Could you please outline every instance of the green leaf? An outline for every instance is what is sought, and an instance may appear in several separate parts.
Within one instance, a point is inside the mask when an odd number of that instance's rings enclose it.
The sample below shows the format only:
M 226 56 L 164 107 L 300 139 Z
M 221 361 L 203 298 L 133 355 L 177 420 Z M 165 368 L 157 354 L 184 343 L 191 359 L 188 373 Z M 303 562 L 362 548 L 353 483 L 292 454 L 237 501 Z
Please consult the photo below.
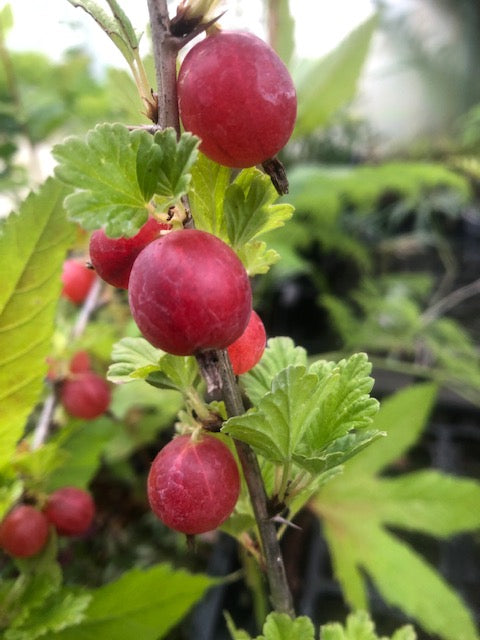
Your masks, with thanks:
M 198 139 L 185 132 L 177 143 L 174 129 L 167 129 L 158 133 L 153 137 L 144 130 L 129 131 L 125 126 L 118 124 L 100 124 L 89 132 L 84 140 L 77 137 L 69 137 L 61 144 L 55 146 L 52 153 L 59 163 L 55 170 L 57 177 L 77 190 L 66 198 L 65 205 L 70 218 L 89 230 L 105 227 L 107 235 L 114 237 L 135 235 L 147 219 L 151 199 L 154 194 L 159 207 L 166 208 L 180 199 L 187 191 L 191 177 L 188 172 L 195 159 Z
M 425 425 L 434 403 L 437 392 L 436 386 L 430 383 L 426 383 L 407 387 L 382 402 L 381 410 L 377 415 L 372 426 L 380 431 L 386 432 L 388 437 L 375 443 L 370 450 L 366 450 L 355 460 L 350 461 L 347 469 L 349 474 L 356 475 L 367 473 L 372 474 L 380 471 L 400 457 L 411 446 L 417 441 Z
M 155 193 L 158 206 L 164 209 L 178 201 L 188 190 L 192 176 L 189 172 L 197 157 L 198 138 L 187 132 L 183 133 L 178 141 L 174 128 L 168 128 L 156 133 L 154 137 L 145 132 L 135 132 L 141 135 L 141 143 L 138 149 L 137 162 L 137 178 L 143 195 L 146 200 L 150 200 Z
M 12 214 L 0 223 L 0 280 L 2 284 L 0 295 L 0 467 L 9 461 L 17 443 L 22 434 L 26 419 L 38 401 L 47 367 L 45 359 L 49 352 L 51 338 L 53 334 L 55 310 L 61 287 L 60 274 L 66 251 L 72 240 L 73 227 L 66 220 L 62 204 L 67 190 L 54 179 L 49 179 L 36 194 L 31 194 L 22 205 L 18 214 Z
M 252 640 L 252 637 L 246 631 L 237 629 L 231 616 L 226 610 L 224 613 L 228 630 L 233 640 Z
M 419 384 L 414 387 L 402 390 L 384 401 L 372 427 L 387 431 L 387 438 L 377 442 L 344 465 L 344 473 L 320 489 L 311 504 L 321 517 L 325 533 L 331 552 L 334 571 L 343 588 L 346 599 L 353 608 L 367 608 L 367 592 L 364 573 L 370 578 L 385 600 L 415 618 L 428 631 L 446 640 L 479 640 L 472 617 L 459 597 L 437 572 L 404 542 L 385 530 L 386 526 L 433 534 L 442 537 L 478 528 L 480 524 L 480 515 L 474 505 L 479 503 L 480 484 L 472 480 L 455 478 L 433 471 L 424 471 L 392 478 L 381 478 L 376 475 L 414 443 L 425 426 L 435 395 L 435 385 Z M 400 629 L 396 638 L 410 638 L 412 633 Z M 385 440 L 391 440 L 390 446 L 385 446 Z
M 18 628 L 12 628 L 6 631 L 5 636 L 5 640 L 34 640 L 40 637 L 44 637 L 47 632 L 59 632 L 78 624 L 84 619 L 86 610 L 90 603 L 92 597 L 88 594 L 83 594 L 77 595 L 65 589 L 57 593 L 46 601 L 41 608 L 34 610 L 22 626 Z
M 241 378 L 242 383 L 252 404 L 256 405 L 265 394 L 270 390 L 273 379 L 279 372 L 290 365 L 295 366 L 307 366 L 307 354 L 304 348 L 296 346 L 290 338 L 286 337 L 278 337 L 269 339 L 264 353 L 260 362 L 250 371 Z
M 250 410 L 244 416 L 234 417 L 226 421 L 222 429 L 234 437 L 251 445 L 259 453 L 268 459 L 279 463 L 291 460 L 293 454 L 305 431 L 315 416 L 318 410 L 311 400 L 318 388 L 318 377 L 307 373 L 305 367 L 297 366 L 290 366 L 278 373 L 272 382 L 272 391 L 267 393 L 259 402 L 257 407 Z
M 305 434 L 305 451 L 312 453 L 320 450 L 326 445 L 345 434 L 352 429 L 363 429 L 370 426 L 379 406 L 378 401 L 369 395 L 374 381 L 370 376 L 371 366 L 365 353 L 353 354 L 348 360 L 343 360 L 336 364 L 331 362 L 319 361 L 312 364 L 308 372 L 318 374 L 320 390 L 315 399 L 318 410 L 317 419 L 308 425 Z
M 138 49 L 139 43 L 139 39 L 129 19 L 125 13 L 116 0 L 107 0 L 107 1 L 117 23 L 121 28 L 130 46 L 134 49 Z
M 119 579 L 98 589 L 91 591 L 92 601 L 86 612 L 84 620 L 77 625 L 62 632 L 45 636 L 45 640 L 100 640 L 112 638 L 116 640 L 131 640 L 136 637 L 145 640 L 157 640 L 165 635 L 172 626 L 181 620 L 191 607 L 215 581 L 204 575 L 193 575 L 181 570 L 175 571 L 166 565 L 158 565 L 147 570 L 134 569 L 126 573 Z
M 120 51 L 130 65 L 134 59 L 134 53 L 133 49 L 138 46 L 138 42 L 136 36 L 134 36 L 134 43 L 130 42 L 130 32 L 125 33 L 124 25 L 118 20 L 110 15 L 101 7 L 92 0 L 67 0 L 75 7 L 79 7 L 85 10 L 97 23 L 110 38 Z
M 322 640 L 389 640 L 385 637 L 379 638 L 375 631 L 375 626 L 369 615 L 366 611 L 358 611 L 348 615 L 345 627 L 338 623 L 330 623 L 321 627 L 321 636 Z M 406 625 L 395 632 L 390 640 L 416 640 L 416 633 L 410 625 Z
M 242 262 L 249 276 L 252 277 L 256 275 L 267 273 L 272 265 L 276 264 L 280 259 L 280 254 L 273 249 L 268 249 L 266 243 L 263 241 L 251 241 L 236 250 L 238 256 Z
M 7 480 L 0 477 L 0 521 L 3 520 L 3 517 L 20 498 L 23 491 L 23 481 L 11 479 Z
M 289 366 L 278 373 L 271 382 L 271 390 L 258 400 L 257 405 L 242 416 L 230 418 L 222 428 L 231 435 L 251 445 L 262 455 L 271 461 L 282 462 L 294 460 L 299 465 L 305 464 L 307 469 L 324 471 L 346 459 L 361 449 L 375 437 L 372 433 L 363 441 L 354 437 L 344 440 L 338 440 L 353 429 L 363 429 L 369 426 L 378 408 L 378 402 L 369 395 L 373 382 L 369 375 L 371 367 L 365 354 L 355 354 L 347 360 L 343 360 L 337 364 L 320 361 L 313 364 L 308 371 L 302 366 Z M 337 444 L 331 450 L 327 449 L 335 440 Z
M 274 11 L 275 31 L 274 40 L 269 43 L 275 50 L 284 63 L 288 66 L 294 51 L 295 44 L 294 37 L 295 23 L 290 10 L 289 4 L 289 0 L 280 0 L 270 5 L 270 11 Z
M 263 626 L 262 635 L 255 638 L 254 640 L 314 640 L 315 631 L 311 619 L 306 616 L 301 616 L 293 619 L 286 614 L 274 612 L 268 615 Z M 230 615 L 226 614 L 227 622 L 227 626 L 233 640 L 253 640 L 247 632 L 236 628 Z
M 55 169 L 56 177 L 78 190 L 66 197 L 65 204 L 69 217 L 80 224 L 88 231 L 104 226 L 107 234 L 114 237 L 125 236 L 133 236 L 148 218 L 147 206 L 150 198 L 144 196 L 137 180 L 137 154 L 141 144 L 148 146 L 149 133 L 141 131 L 129 132 L 127 128 L 119 124 L 100 124 L 88 133 L 84 140 L 77 137 L 69 137 L 61 144 L 54 146 L 52 153 L 59 164 Z
M 278 198 L 278 194 L 272 184 L 270 178 L 255 168 L 251 168 L 242 171 L 228 188 L 225 193 L 224 210 L 227 232 L 229 240 L 235 250 L 262 234 L 282 226 L 293 215 L 293 207 L 287 203 L 273 204 Z
M 56 595 L 61 587 L 62 575 L 60 568 L 56 560 L 57 550 L 56 535 L 51 535 L 47 544 L 40 554 L 28 559 L 16 560 L 20 570 L 20 574 L 12 585 L 10 592 L 7 596 L 7 600 L 10 604 L 9 611 L 1 612 L 9 618 L 9 627 L 12 633 L 21 628 L 31 619 L 35 617 L 35 612 L 42 609 L 51 596 Z
M 48 442 L 37 449 L 24 451 L 17 451 L 12 460 L 15 470 L 24 477 L 27 477 L 29 482 L 38 483 L 42 482 L 46 477 L 63 464 L 69 456 L 59 448 L 59 444 L 55 442 Z
M 272 613 L 267 616 L 266 622 L 263 627 L 263 635 L 258 638 L 258 640 L 291 640 L 295 638 L 306 640 L 314 640 L 314 628 L 311 619 L 306 616 L 303 616 L 293 619 L 286 614 L 278 613 Z
M 107 378 L 112 382 L 118 384 L 128 382 L 140 378 L 146 378 L 150 372 L 155 371 L 160 369 L 159 363 L 165 352 L 152 346 L 150 343 L 143 338 L 137 337 L 126 337 L 115 343 L 113 347 L 111 356 L 114 363 L 108 368 Z
M 183 392 L 193 386 L 199 375 L 198 365 L 194 356 L 174 356 L 166 353 L 160 361 L 160 372 L 153 372 L 147 378 L 147 382 L 161 388 L 171 388 Z
M 313 474 L 319 474 L 335 466 L 342 464 L 352 457 L 356 455 L 366 447 L 379 438 L 386 434 L 375 430 L 367 430 L 348 434 L 337 438 L 328 446 L 320 450 L 317 455 L 311 453 L 307 455 L 300 453 L 295 453 L 293 457 L 296 463 L 301 467 Z
M 13 26 L 13 15 L 10 4 L 5 4 L 0 11 L 0 32 L 4 37 L 7 33 Z
M 354 97 L 358 80 L 369 49 L 371 40 L 377 24 L 377 17 L 375 14 L 357 28 L 334 50 L 322 59 L 309 62 L 304 60 L 293 71 L 294 79 L 296 83 L 298 99 L 298 110 L 296 126 L 294 136 L 300 136 L 308 135 L 316 129 L 326 125 L 331 117 L 337 110 Z
M 419 531 L 442 538 L 448 537 L 454 534 L 480 529 L 480 483 L 472 479 L 454 477 L 432 470 L 427 470 L 408 474 L 392 479 L 385 478 L 378 485 L 376 495 L 379 502 L 379 513 L 386 525 Z
M 63 428 L 56 437 L 55 444 L 60 447 L 64 458 L 61 463 L 46 480 L 46 489 L 50 492 L 63 486 L 74 486 L 86 489 L 89 483 L 96 472 L 100 463 L 102 455 L 116 433 L 118 428 L 114 421 L 105 417 L 101 417 L 95 420 L 81 423 L 76 422 Z
M 191 170 L 192 178 L 189 195 L 191 210 L 197 228 L 211 233 L 226 241 L 228 240 L 223 213 L 223 205 L 225 192 L 230 182 L 231 169 L 218 164 L 199 153 L 196 161 Z
M 459 596 L 446 583 L 436 571 L 406 545 L 391 534 L 379 529 L 369 531 L 367 550 L 362 559 L 362 565 L 371 577 L 384 598 L 391 604 L 402 608 L 408 615 L 418 619 L 426 630 L 443 638 L 470 640 L 479 640 L 471 614 L 465 607 Z
M 160 388 L 171 389 L 182 391 L 192 386 L 198 376 L 198 366 L 194 357 L 189 356 L 183 357 L 173 356 L 153 347 L 144 338 L 126 338 L 122 339 L 114 345 L 112 352 L 112 358 L 115 362 L 108 369 L 108 379 L 116 383 L 122 383 L 141 378 L 146 380 L 151 384 Z

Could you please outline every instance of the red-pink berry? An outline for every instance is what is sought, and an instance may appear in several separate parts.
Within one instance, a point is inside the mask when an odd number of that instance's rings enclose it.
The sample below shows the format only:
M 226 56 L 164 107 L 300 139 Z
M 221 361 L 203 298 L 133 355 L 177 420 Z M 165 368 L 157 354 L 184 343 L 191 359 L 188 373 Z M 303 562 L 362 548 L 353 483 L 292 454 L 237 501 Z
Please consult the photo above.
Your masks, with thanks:
M 276 155 L 286 144 L 294 127 L 297 105 L 295 88 L 287 68 L 271 47 L 255 36 L 244 32 L 222 31 L 201 41 L 190 50 L 181 66 L 178 79 L 178 94 L 180 115 L 185 129 L 201 138 L 201 151 L 210 158 L 223 165 L 241 168 L 259 164 Z
M 90 357 L 87 351 L 77 351 L 72 357 L 70 361 L 69 368 L 72 373 L 83 373 L 90 370 Z
M 94 271 L 86 267 L 85 262 L 79 259 L 72 258 L 66 260 L 63 265 L 63 269 L 61 278 L 63 285 L 61 295 L 76 304 L 83 302 L 87 296 L 94 281 L 96 276 Z
M 142 334 L 153 345 L 175 355 L 191 355 L 207 349 L 224 349 L 239 337 L 246 327 L 251 311 L 251 289 L 247 273 L 241 262 L 231 248 L 214 235 L 195 229 L 173 231 L 149 244 L 138 256 L 133 266 L 129 283 L 129 300 L 132 314 Z
M 245 330 L 239 338 L 227 348 L 228 353 L 234 373 L 238 375 L 245 373 L 255 366 L 261 358 L 265 349 L 266 343 L 266 334 L 264 325 L 257 313 L 253 310 L 248 324 Z
M 161 223 L 151 217 L 142 227 L 136 235 L 130 238 L 111 238 L 106 235 L 103 229 L 97 230 L 91 235 L 89 247 L 91 262 L 97 273 L 103 280 L 115 287 L 127 289 L 131 270 L 136 257 L 144 247 L 159 236 L 162 230 L 170 229 L 171 225 L 167 223 Z
M 44 513 L 49 522 L 54 525 L 59 534 L 67 536 L 83 535 L 91 526 L 95 513 L 95 507 L 93 499 L 89 493 L 77 487 L 62 487 L 52 493 L 49 497 L 44 509 Z
M 160 451 L 153 462 L 148 477 L 148 498 L 153 511 L 162 522 L 172 529 L 190 535 L 200 534 L 216 528 L 224 522 L 232 512 L 238 499 L 240 488 L 240 479 L 236 461 L 229 449 L 222 441 L 210 435 L 203 435 L 197 440 L 192 439 L 188 434 L 175 438 Z
M 108 384 L 105 379 L 90 371 L 76 374 L 70 378 L 65 379 L 60 389 L 60 401 L 67 412 L 72 416 L 85 419 L 93 419 L 100 416 L 108 409 L 111 399 L 111 392 Z
M 15 557 L 30 557 L 39 553 L 44 547 L 47 541 L 49 532 L 48 522 L 44 514 L 33 506 L 27 505 L 18 505 L 11 510 L 6 516 L 0 525 L 0 545 L 6 552 Z

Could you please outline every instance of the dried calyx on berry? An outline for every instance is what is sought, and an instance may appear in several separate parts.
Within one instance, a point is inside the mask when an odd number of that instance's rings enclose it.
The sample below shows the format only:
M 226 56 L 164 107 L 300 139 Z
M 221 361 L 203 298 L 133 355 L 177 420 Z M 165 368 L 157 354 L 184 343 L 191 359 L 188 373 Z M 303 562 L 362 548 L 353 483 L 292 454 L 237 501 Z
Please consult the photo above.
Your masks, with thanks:
M 176 37 L 183 37 L 187 36 L 196 30 L 199 25 L 205 25 L 210 23 L 217 18 L 216 12 L 221 0 L 182 0 L 177 7 L 176 15 L 170 20 L 170 34 Z

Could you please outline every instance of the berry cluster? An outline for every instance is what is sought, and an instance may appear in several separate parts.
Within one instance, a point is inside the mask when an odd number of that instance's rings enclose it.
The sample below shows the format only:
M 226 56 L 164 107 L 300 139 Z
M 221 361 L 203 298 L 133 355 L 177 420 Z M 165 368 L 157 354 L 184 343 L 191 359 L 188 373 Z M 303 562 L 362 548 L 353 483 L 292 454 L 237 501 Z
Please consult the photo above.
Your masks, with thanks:
M 90 242 L 90 260 L 98 275 L 112 286 L 127 289 L 131 313 L 143 336 L 153 345 L 175 356 L 197 355 L 211 349 L 227 349 L 235 375 L 246 373 L 259 361 L 265 348 L 266 338 L 263 323 L 252 309 L 252 295 L 248 274 L 234 251 L 215 235 L 196 229 L 171 230 L 170 225 L 150 219 L 133 238 L 109 239 L 102 229 L 93 233 Z M 267 162 L 285 145 L 293 129 L 296 113 L 295 89 L 286 67 L 270 47 L 254 36 L 239 32 L 221 32 L 207 37 L 191 49 L 182 64 L 178 79 L 179 112 L 185 129 L 200 137 L 202 151 L 214 161 L 230 167 L 248 167 Z M 167 526 L 190 535 L 216 528 L 230 515 L 238 498 L 240 482 L 237 464 L 228 446 L 219 438 L 207 433 L 177 436 L 159 452 L 152 465 L 148 480 L 148 497 L 153 511 Z M 107 392 L 87 366 L 72 363 L 71 374 L 62 384 L 61 400 L 68 412 L 79 417 L 94 417 L 106 409 Z
M 59 535 L 68 536 L 76 536 L 85 534 L 92 524 L 95 513 L 95 507 L 94 502 L 90 494 L 83 490 L 75 487 L 63 487 L 50 494 L 42 510 L 29 504 L 20 504 L 14 507 L 5 517 L 0 525 L 0 547 L 9 554 L 16 557 L 30 557 L 39 553 L 45 546 L 48 539 L 50 526 L 54 527 Z

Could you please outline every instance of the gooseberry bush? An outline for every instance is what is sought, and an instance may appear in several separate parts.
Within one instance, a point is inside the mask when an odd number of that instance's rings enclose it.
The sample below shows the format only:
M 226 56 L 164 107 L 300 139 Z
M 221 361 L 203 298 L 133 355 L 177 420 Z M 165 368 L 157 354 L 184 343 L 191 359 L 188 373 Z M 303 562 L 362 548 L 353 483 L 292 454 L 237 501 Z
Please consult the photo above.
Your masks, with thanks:
M 372 396 L 371 364 L 362 352 L 340 361 L 309 360 L 305 351 L 286 337 L 266 337 L 264 325 L 253 308 L 255 282 L 281 258 L 268 244 L 268 232 L 287 224 L 294 210 L 280 195 L 287 191 L 286 173 L 276 155 L 288 141 L 296 121 L 295 87 L 283 62 L 267 44 L 251 34 L 220 30 L 213 1 L 182 1 L 171 20 L 163 0 L 149 0 L 157 89 L 149 82 L 139 53 L 139 38 L 117 1 L 109 0 L 110 17 L 93 2 L 71 1 L 91 14 L 126 57 L 151 123 L 101 123 L 83 135 L 66 138 L 52 150 L 57 165 L 53 176 L 2 224 L 0 240 L 5 267 L 0 339 L 2 358 L 11 365 L 4 376 L 8 390 L 0 419 L 0 545 L 12 562 L 0 587 L 0 624 L 6 640 L 106 638 L 163 638 L 215 581 L 204 574 L 193 575 L 164 563 L 132 568 L 102 587 L 86 589 L 62 581 L 61 552 L 95 533 L 95 505 L 86 489 L 101 459 L 116 463 L 129 431 L 118 436 L 120 406 L 125 395 L 136 409 L 144 397 L 176 423 L 170 440 L 155 452 L 141 494 L 160 524 L 186 536 L 192 548 L 196 537 L 218 528 L 235 538 L 261 572 L 273 611 L 263 624 L 263 637 L 271 639 L 315 638 L 313 623 L 305 616 L 296 617 L 279 543 L 295 515 L 342 469 L 342 464 L 385 434 L 374 423 L 379 403 Z M 94 330 L 115 337 L 107 375 L 101 375 L 102 353 L 87 350 L 104 336 L 89 334 L 88 321 L 109 304 L 124 334 L 98 323 Z M 367 614 L 359 613 L 343 626 L 329 624 L 321 630 L 323 640 L 377 638 Z M 413 629 L 405 626 L 394 635 L 395 640 L 415 640 Z M 227 616 L 232 638 L 250 637 Z M 157 425 L 146 430 L 145 441 L 153 442 Z M 68 317 L 55 326 L 57 307 Z M 183 47 L 198 37 L 186 56 Z

